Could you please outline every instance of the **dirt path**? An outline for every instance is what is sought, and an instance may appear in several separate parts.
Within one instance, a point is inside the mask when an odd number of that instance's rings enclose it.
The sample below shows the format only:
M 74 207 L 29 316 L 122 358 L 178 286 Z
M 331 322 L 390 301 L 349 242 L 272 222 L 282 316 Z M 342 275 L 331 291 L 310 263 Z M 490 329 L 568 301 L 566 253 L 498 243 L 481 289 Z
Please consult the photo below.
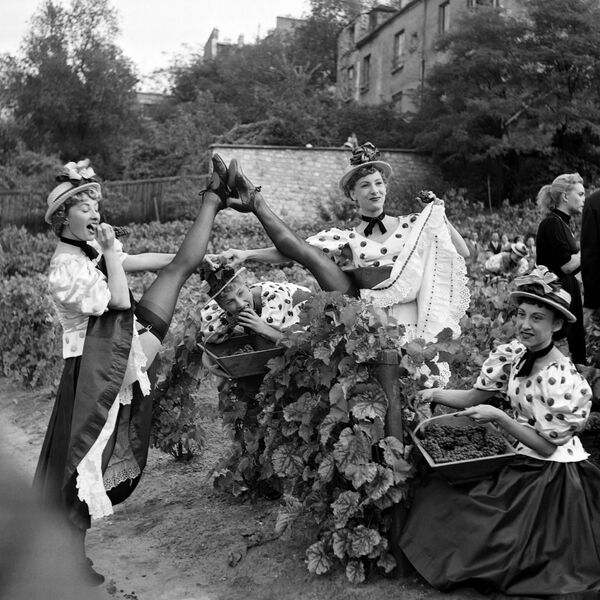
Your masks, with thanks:
M 277 509 L 277 502 L 252 503 L 236 500 L 213 489 L 208 475 L 223 449 L 223 434 L 213 405 L 209 409 L 208 445 L 199 458 L 188 464 L 179 464 L 156 450 L 151 450 L 144 477 L 132 497 L 117 509 L 113 516 L 94 523 L 88 537 L 88 552 L 97 570 L 105 575 L 107 582 L 102 591 L 107 600 L 356 600 L 476 600 L 484 597 L 470 589 L 449 594 L 438 593 L 416 576 L 405 579 L 380 579 L 358 586 L 350 585 L 341 571 L 325 577 L 312 577 L 304 566 L 304 550 L 312 541 L 310 528 L 297 532 L 291 540 L 278 539 L 246 550 L 247 540 L 271 536 Z M 0 453 L 5 455 L 30 479 L 33 474 L 52 403 L 48 394 L 26 391 L 0 378 Z M 230 566 L 231 559 L 240 561 L 234 566 Z

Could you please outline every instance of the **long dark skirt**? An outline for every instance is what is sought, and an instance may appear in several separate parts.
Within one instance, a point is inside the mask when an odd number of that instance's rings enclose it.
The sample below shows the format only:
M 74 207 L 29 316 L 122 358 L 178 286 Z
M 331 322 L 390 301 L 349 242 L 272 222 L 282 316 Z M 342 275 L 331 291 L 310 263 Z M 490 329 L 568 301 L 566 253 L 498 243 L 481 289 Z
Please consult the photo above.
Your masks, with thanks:
M 566 337 L 573 362 L 577 364 L 587 364 L 586 347 L 585 330 L 583 322 L 583 307 L 581 293 L 579 283 L 574 275 L 564 274 L 560 274 L 559 278 L 563 287 L 571 296 L 571 302 L 569 308 L 572 313 L 576 317 L 577 321 L 568 325 Z
M 445 591 L 460 584 L 487 589 L 491 588 L 509 595 L 534 596 L 556 595 L 600 591 L 600 470 L 588 461 L 565 463 L 542 461 L 520 456 L 493 477 L 475 483 L 453 486 L 437 476 L 432 476 L 416 491 L 405 528 L 400 538 L 400 546 L 417 571 L 434 587 Z
M 65 364 L 34 479 L 34 486 L 45 503 L 59 509 L 67 518 L 71 525 L 83 530 L 90 526 L 90 518 L 87 505 L 78 499 L 76 486 L 77 466 L 96 440 L 105 423 L 109 411 L 119 391 L 127 363 L 131 343 L 133 310 L 127 311 L 109 311 L 100 317 L 90 319 L 82 356 L 66 359 Z M 138 384 L 133 385 L 134 396 L 130 410 L 119 412 L 119 418 L 126 417 L 129 421 L 129 440 L 136 462 L 142 471 L 146 463 L 149 441 L 152 410 L 152 395 L 143 398 Z M 138 483 L 134 480 L 118 487 L 110 495 L 113 505 L 126 499 Z M 111 440 L 103 457 L 103 468 L 107 466 L 110 455 Z

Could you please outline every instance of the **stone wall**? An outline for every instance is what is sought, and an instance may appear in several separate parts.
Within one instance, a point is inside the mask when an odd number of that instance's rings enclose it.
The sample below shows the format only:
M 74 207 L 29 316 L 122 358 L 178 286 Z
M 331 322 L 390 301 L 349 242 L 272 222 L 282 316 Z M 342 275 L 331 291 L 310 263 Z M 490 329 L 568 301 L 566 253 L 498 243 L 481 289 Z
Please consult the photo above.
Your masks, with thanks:
M 244 172 L 254 185 L 260 185 L 265 196 L 274 210 L 283 218 L 290 221 L 304 222 L 313 220 L 321 205 L 344 198 L 338 187 L 338 180 L 349 164 L 351 153 L 348 149 L 328 147 L 318 148 L 216 144 L 211 147 L 211 151 L 218 154 L 228 163 L 233 158 L 239 159 Z M 427 155 L 408 150 L 383 149 L 380 159 L 390 163 L 394 172 L 388 192 L 401 195 L 412 196 L 420 189 L 433 187 L 432 182 L 441 182 L 441 176 Z

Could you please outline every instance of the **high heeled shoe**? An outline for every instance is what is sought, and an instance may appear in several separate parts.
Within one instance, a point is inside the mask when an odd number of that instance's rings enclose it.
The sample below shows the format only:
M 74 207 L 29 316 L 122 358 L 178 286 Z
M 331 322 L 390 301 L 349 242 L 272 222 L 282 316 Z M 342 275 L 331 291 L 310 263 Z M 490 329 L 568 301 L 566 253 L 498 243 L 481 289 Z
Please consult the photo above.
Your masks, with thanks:
M 221 205 L 220 208 L 225 208 L 227 205 L 227 201 L 232 191 L 228 184 L 229 176 L 228 170 L 226 165 L 222 158 L 218 154 L 214 154 L 211 158 L 212 168 L 206 189 L 199 192 L 200 196 L 204 197 L 204 194 L 208 191 L 212 191 L 218 196 L 221 201 Z
M 237 159 L 232 159 L 228 168 L 228 183 L 232 192 L 227 202 L 227 206 L 239 212 L 246 213 L 255 211 L 255 199 L 260 196 L 261 186 L 257 187 L 245 176 Z

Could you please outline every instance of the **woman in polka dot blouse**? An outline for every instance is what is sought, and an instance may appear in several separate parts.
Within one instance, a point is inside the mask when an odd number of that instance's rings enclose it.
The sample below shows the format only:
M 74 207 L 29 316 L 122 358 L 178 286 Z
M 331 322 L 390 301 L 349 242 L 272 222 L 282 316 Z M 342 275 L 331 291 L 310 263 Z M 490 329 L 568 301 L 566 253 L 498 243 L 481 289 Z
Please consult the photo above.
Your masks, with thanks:
M 406 526 L 400 538 L 400 546 L 421 575 L 434 586 L 444 590 L 460 584 L 477 585 L 511 595 L 540 596 L 600 591 L 600 470 L 590 462 L 577 434 L 585 426 L 591 406 L 592 389 L 570 361 L 552 342 L 575 317 L 569 310 L 570 295 L 560 287 L 556 276 L 544 267 L 539 267 L 530 274 L 516 279 L 517 290 L 511 294 L 518 304 L 516 317 L 518 340 L 497 347 L 484 363 L 474 388 L 470 390 L 426 390 L 420 393 L 421 399 L 460 409 L 457 414 L 468 416 L 481 423 L 494 423 L 515 439 L 516 458 L 493 477 L 453 487 L 434 475 L 417 488 Z M 511 403 L 512 416 L 484 402 L 499 393 L 506 394 Z
M 299 313 L 304 301 L 312 295 L 308 288 L 286 282 L 261 282 L 248 285 L 244 280 L 242 269 L 235 271 L 226 265 L 214 270 L 207 270 L 201 274 L 210 287 L 208 291 L 212 298 L 201 310 L 201 332 L 204 340 L 219 344 L 236 332 L 241 333 L 246 329 L 253 331 L 275 343 L 281 339 L 283 331 L 298 321 Z
M 382 274 L 374 289 L 366 289 L 366 285 L 359 285 L 361 297 L 382 309 L 382 318 L 389 317 L 406 326 L 407 339 L 422 337 L 430 341 L 445 327 L 450 327 L 457 336 L 460 332 L 459 322 L 468 307 L 469 293 L 466 284 L 466 268 L 464 259 L 469 253 L 465 242 L 446 218 L 443 203 L 433 195 L 420 213 L 397 217 L 386 214 L 384 210 L 388 180 L 392 173 L 391 165 L 378 159 L 379 152 L 372 144 L 367 143 L 354 150 L 349 167 L 339 181 L 340 189 L 357 204 L 361 222 L 353 229 L 332 228 L 309 237 L 306 241 L 336 261 L 341 258 L 350 259 L 354 267 L 368 267 L 381 268 Z M 271 263 L 285 262 L 290 259 L 275 247 L 250 250 L 231 249 L 222 255 L 235 265 L 247 260 Z

